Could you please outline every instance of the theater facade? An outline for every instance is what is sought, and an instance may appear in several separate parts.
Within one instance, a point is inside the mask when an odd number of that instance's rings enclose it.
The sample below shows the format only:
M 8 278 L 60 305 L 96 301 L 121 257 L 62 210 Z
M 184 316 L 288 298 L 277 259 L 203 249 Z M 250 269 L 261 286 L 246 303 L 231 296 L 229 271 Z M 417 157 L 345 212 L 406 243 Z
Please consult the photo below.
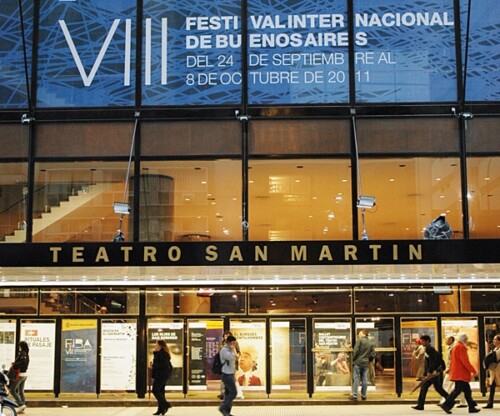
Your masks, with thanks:
M 31 359 L 27 393 L 61 397 L 146 397 L 149 383 L 148 366 L 156 339 L 167 339 L 175 369 L 167 388 L 180 397 L 214 399 L 220 384 L 210 367 L 224 330 L 230 329 L 239 341 L 243 355 L 237 375 L 248 398 L 347 398 L 350 392 L 352 349 L 359 329 L 367 328 L 378 353 L 370 372 L 370 395 L 384 397 L 409 395 L 415 384 L 417 364 L 412 355 L 417 337 L 426 333 L 443 352 L 445 336 L 466 332 L 469 337 L 469 355 L 480 374 L 472 384 L 477 393 L 486 391 L 481 359 L 500 326 L 500 10 L 498 0 L 434 0 L 420 3 L 408 0 L 222 0 L 215 2 L 200 0 L 3 0 L 0 4 L 0 228 L 0 357 L 10 364 L 20 339 L 29 342 Z

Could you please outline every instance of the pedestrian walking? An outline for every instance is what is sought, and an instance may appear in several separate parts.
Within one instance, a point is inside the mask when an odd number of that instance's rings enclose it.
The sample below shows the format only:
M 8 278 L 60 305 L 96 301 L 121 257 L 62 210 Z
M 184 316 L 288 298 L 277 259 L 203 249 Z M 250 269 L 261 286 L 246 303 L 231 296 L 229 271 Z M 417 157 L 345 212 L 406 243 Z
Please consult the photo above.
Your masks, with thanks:
M 219 409 L 223 416 L 231 416 L 232 404 L 237 394 L 237 390 L 235 378 L 235 371 L 236 361 L 240 358 L 236 350 L 236 338 L 230 334 L 226 339 L 226 345 L 220 350 L 220 359 L 223 364 L 222 371 L 222 375 L 221 379 L 224 384 L 224 399 Z
M 25 383 L 27 379 L 27 372 L 30 360 L 29 355 L 29 347 L 26 341 L 20 341 L 18 345 L 18 353 L 14 361 L 11 365 L 11 368 L 16 371 L 17 374 L 10 387 L 12 395 L 18 405 L 17 414 L 24 413 L 26 406 L 25 396 L 24 393 Z
M 463 392 L 469 408 L 469 413 L 477 413 L 481 410 L 475 407 L 477 403 L 473 400 L 470 385 L 471 375 L 475 377 L 477 375 L 477 371 L 470 362 L 467 351 L 467 345 L 468 337 L 464 332 L 458 335 L 458 341 L 451 351 L 450 374 L 450 380 L 456 383 L 453 390 L 448 396 L 444 403 L 438 405 L 448 414 L 452 414 L 451 410 L 455 404 L 455 400 L 459 394 Z
M 490 364 L 487 370 L 489 377 L 490 391 L 487 404 L 482 408 L 489 409 L 493 409 L 494 398 L 496 386 L 500 384 L 500 334 L 496 334 L 493 340 L 493 351 L 496 355 L 496 363 Z
M 430 386 L 434 386 L 434 388 L 440 395 L 446 399 L 448 397 L 448 393 L 443 388 L 443 373 L 445 365 L 440 352 L 437 351 L 431 344 L 431 338 L 427 335 L 421 335 L 420 341 L 425 350 L 424 354 L 425 358 L 424 372 L 423 374 L 424 380 L 420 389 L 418 401 L 416 406 L 412 406 L 413 409 L 418 410 L 424 410 L 425 399 Z
M 152 373 L 153 385 L 152 390 L 154 395 L 158 403 L 157 411 L 152 415 L 163 415 L 173 406 L 165 399 L 165 387 L 167 382 L 171 375 L 172 369 L 170 351 L 165 340 L 157 340 L 155 346 L 153 354 L 154 356 L 152 366 Z

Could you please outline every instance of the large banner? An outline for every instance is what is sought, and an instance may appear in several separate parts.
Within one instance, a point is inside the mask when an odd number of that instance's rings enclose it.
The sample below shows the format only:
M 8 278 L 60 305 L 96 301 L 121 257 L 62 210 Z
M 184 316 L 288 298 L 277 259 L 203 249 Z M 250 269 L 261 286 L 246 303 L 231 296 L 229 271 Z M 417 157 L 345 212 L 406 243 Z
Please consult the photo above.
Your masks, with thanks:
M 136 372 L 137 326 L 136 321 L 114 322 L 116 321 L 103 321 L 101 331 L 101 390 L 135 391 Z
M 97 348 L 97 320 L 93 319 L 78 320 L 64 319 L 62 323 L 61 350 L 61 392 L 71 392 L 92 393 L 96 393 Z
M 207 332 L 205 322 L 191 322 L 188 327 L 189 347 L 189 384 L 191 389 L 206 389 L 206 372 L 204 358 L 205 356 Z
M 271 334 L 272 356 L 271 366 L 272 376 L 271 380 L 273 389 L 290 389 L 290 372 L 291 364 L 290 353 L 291 349 L 290 340 L 290 321 L 271 321 Z
M 15 320 L 0 320 L 0 366 L 4 364 L 6 368 L 9 368 L 10 363 L 14 361 L 17 352 L 16 343 L 16 324 Z
M 142 104 L 146 106 L 187 106 L 240 105 L 247 96 L 249 104 L 261 105 L 316 104 L 347 104 L 350 100 L 350 76 L 354 79 L 356 101 L 364 103 L 448 102 L 457 100 L 457 65 L 467 70 L 467 100 L 500 101 L 498 37 L 500 4 L 497 0 L 459 0 L 460 16 L 455 15 L 454 0 L 411 1 L 407 0 L 249 0 L 245 11 L 240 0 L 170 0 L 143 0 L 142 22 L 137 21 L 137 2 L 133 0 L 40 0 L 37 90 L 38 107 L 57 107 L 134 106 L 136 90 L 136 60 L 140 58 L 142 66 L 141 80 Z M 0 107 L 27 107 L 25 68 L 31 69 L 34 0 L 23 0 L 24 36 L 27 55 L 26 68 L 18 0 L 1 0 L 0 5 L 0 63 L 2 70 L 0 81 Z M 456 38 L 461 38 L 463 62 L 457 63 Z M 138 24 L 143 30 L 139 51 L 136 36 Z M 349 67 L 349 49 L 354 47 L 353 68 Z M 348 17 L 348 4 L 353 6 L 353 20 Z M 353 39 L 348 38 L 352 29 Z M 244 93 L 245 80 L 248 88 Z
M 30 349 L 30 358 L 29 373 L 26 382 L 26 390 L 44 390 L 53 391 L 54 387 L 55 349 L 55 332 L 56 326 L 54 321 L 49 322 L 21 322 L 21 329 L 20 340 L 26 341 Z
M 239 369 L 236 373 L 235 376 L 244 390 L 264 390 L 266 383 L 265 373 L 267 356 L 266 351 L 265 322 L 249 322 L 231 321 L 231 331 L 236 338 L 238 342 L 240 349 Z

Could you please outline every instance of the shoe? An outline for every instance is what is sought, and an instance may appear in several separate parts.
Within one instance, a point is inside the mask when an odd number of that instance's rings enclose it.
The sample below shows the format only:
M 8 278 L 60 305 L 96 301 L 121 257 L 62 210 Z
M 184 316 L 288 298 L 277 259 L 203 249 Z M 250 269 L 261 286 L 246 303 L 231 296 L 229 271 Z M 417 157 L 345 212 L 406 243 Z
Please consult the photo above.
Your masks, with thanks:
M 351 395 L 350 397 L 349 395 L 349 400 L 356 401 L 357 401 L 357 396 Z
M 468 406 L 465 404 L 461 404 L 455 407 L 459 408 L 465 408 Z
M 16 409 L 18 414 L 20 414 L 24 413 L 25 409 L 26 409 L 26 405 L 22 405 Z
M 482 407 L 485 409 L 491 409 L 493 408 L 493 404 L 486 404 L 486 405 Z
M 221 408 L 222 407 L 219 407 L 219 411 L 221 412 L 223 416 L 231 416 L 230 413 L 229 413 Z
M 476 413 L 480 412 L 481 409 L 475 408 L 470 408 L 469 411 L 469 413 Z
M 443 404 L 440 404 L 437 406 L 441 407 L 441 408 L 444 412 L 448 414 L 452 414 L 452 411 L 447 407 Z
M 413 406 L 411 407 L 415 410 L 424 410 L 424 407 L 423 407 L 416 405 L 418 406 Z
M 367 397 L 362 397 L 360 398 L 364 401 L 367 400 Z

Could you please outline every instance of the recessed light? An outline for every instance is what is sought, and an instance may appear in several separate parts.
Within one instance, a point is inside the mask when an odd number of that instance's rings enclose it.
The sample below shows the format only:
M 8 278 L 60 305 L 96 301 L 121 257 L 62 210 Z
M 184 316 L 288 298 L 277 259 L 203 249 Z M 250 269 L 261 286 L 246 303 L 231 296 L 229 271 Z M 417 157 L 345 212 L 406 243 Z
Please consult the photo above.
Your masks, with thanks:
M 440 181 L 443 179 L 439 177 L 435 179 L 437 180 L 435 181 Z
M 488 181 L 492 178 L 488 177 L 485 177 L 484 180 L 486 181 Z
M 395 182 L 395 179 L 394 178 L 390 178 L 389 181 L 390 182 Z

